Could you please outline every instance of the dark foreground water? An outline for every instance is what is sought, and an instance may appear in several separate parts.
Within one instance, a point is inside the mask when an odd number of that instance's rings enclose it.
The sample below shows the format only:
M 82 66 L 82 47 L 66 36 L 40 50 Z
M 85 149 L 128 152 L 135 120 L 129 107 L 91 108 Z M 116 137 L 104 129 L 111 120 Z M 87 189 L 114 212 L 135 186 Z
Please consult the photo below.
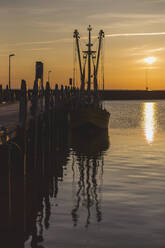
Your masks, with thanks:
M 110 125 L 108 133 L 98 134 L 91 139 L 86 139 L 79 134 L 69 135 L 65 149 L 60 152 L 60 146 L 56 148 L 56 165 L 52 175 L 47 176 L 37 189 L 32 187 L 29 194 L 29 199 L 25 205 L 25 231 L 26 235 L 24 244 L 25 248 L 35 247 L 54 248 L 99 248 L 103 247 L 108 248 L 165 248 L 165 242 L 165 133 L 165 101 L 148 102 L 138 101 L 114 101 L 104 103 L 105 107 L 111 112 Z M 62 166 L 59 170 L 58 163 Z M 48 156 L 46 159 L 51 163 Z
M 68 154 L 64 163 L 64 171 L 62 180 L 56 180 L 55 193 L 51 193 L 51 185 L 46 196 L 42 200 L 42 205 L 36 216 L 35 239 L 34 233 L 29 236 L 25 243 L 25 247 L 66 248 L 95 248 L 100 247 L 121 248 L 125 247 L 130 248 L 161 248 L 165 247 L 165 143 L 165 101 L 150 102 L 136 101 L 116 101 L 103 103 L 111 113 L 109 133 L 100 135 L 87 141 L 76 134 L 71 136 L 69 141 Z

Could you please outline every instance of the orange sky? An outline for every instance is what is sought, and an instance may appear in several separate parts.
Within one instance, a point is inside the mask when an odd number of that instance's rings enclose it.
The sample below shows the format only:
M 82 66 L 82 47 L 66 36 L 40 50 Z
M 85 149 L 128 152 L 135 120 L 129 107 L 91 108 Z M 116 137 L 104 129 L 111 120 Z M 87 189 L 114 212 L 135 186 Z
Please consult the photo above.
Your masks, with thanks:
M 84 37 L 87 37 L 87 27 L 90 23 L 93 27 L 92 36 L 97 36 L 101 28 L 105 33 L 104 65 L 105 73 L 105 88 L 110 89 L 145 89 L 146 83 L 145 73 L 148 69 L 148 79 L 150 89 L 165 89 L 164 83 L 165 79 L 164 66 L 165 68 L 165 19 L 164 15 L 165 7 L 165 1 L 129 0 L 72 0 L 68 1 L 64 0 L 45 0 L 19 0 L 15 1 L 9 0 L 1 0 L 0 7 L 0 28 L 1 32 L 0 45 L 0 71 L 1 77 L 0 82 L 5 86 L 8 82 L 8 57 L 11 52 L 17 55 L 11 58 L 11 83 L 13 88 L 19 87 L 21 79 L 25 79 L 30 87 L 32 86 L 35 74 L 35 61 L 42 61 L 44 64 L 44 79 L 47 80 L 48 72 L 51 69 L 50 79 L 52 86 L 57 82 L 63 84 L 67 84 L 69 78 L 73 76 L 73 33 L 74 29 L 78 29 L 84 45 Z M 155 56 L 158 60 L 151 66 L 146 65 L 143 59 L 149 56 Z

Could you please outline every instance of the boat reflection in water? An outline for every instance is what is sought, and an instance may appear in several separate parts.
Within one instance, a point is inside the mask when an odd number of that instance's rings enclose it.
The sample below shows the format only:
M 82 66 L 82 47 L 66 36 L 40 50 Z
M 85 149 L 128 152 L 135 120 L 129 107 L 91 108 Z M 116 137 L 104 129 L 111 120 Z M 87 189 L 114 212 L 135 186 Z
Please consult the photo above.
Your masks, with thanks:
M 64 180 L 64 171 L 67 167 L 69 158 L 73 158 L 72 168 L 73 176 L 73 189 L 74 205 L 72 211 L 72 218 L 74 225 L 78 225 L 78 215 L 82 214 L 82 210 L 86 209 L 85 214 L 85 225 L 89 226 L 93 213 L 96 215 L 96 219 L 99 223 L 102 219 L 101 204 L 101 191 L 103 172 L 103 154 L 109 148 L 108 132 L 100 133 L 99 135 L 88 138 L 75 134 L 71 136 L 71 140 L 68 139 L 68 133 L 65 128 L 59 128 L 55 129 L 53 135 L 44 135 L 40 136 L 38 142 L 34 142 L 35 135 L 29 137 L 26 142 L 21 144 L 22 136 L 19 135 L 9 146 L 1 147 L 1 157 L 7 162 L 1 163 L 0 187 L 1 185 L 0 198 L 1 201 L 0 212 L 1 221 L 0 226 L 0 233 L 1 243 L 4 239 L 5 247 L 23 247 L 27 245 L 32 248 L 43 247 L 42 244 L 45 239 L 45 231 L 50 229 L 50 222 L 53 205 L 57 203 L 56 199 L 60 188 L 59 182 Z M 25 149 L 23 153 L 23 146 Z M 26 167 L 26 174 L 24 169 Z
M 144 111 L 143 109 L 144 115 L 144 130 L 146 139 L 149 144 L 153 143 L 154 139 L 155 132 L 156 128 L 156 103 L 148 102 L 150 103 L 144 103 Z
M 84 226 L 87 227 L 90 223 L 92 218 L 96 218 L 96 221 L 99 222 L 102 220 L 101 201 L 102 190 L 103 178 L 103 171 L 104 161 L 103 156 L 105 151 L 108 149 L 109 145 L 108 133 L 106 129 L 98 135 L 90 137 L 85 136 L 77 132 L 71 135 L 71 147 L 73 151 L 73 162 L 72 166 L 73 174 L 73 199 L 72 219 L 75 227 L 77 226 L 79 221 L 85 220 Z M 94 213 L 95 217 L 92 217 Z

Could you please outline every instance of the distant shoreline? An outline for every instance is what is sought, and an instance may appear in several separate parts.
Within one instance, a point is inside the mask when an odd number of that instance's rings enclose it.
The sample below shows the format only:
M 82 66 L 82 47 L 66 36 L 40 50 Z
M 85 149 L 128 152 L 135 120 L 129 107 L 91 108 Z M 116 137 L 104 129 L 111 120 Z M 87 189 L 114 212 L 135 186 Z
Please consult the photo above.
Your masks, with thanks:
M 142 90 L 103 90 L 105 91 L 100 91 L 101 95 L 102 94 L 104 100 L 161 100 L 165 99 L 165 90 L 156 90 L 152 91 Z
M 103 100 L 165 100 L 165 90 L 103 90 L 98 90 L 98 91 L 102 96 Z M 19 89 L 12 89 L 12 91 L 14 91 L 18 93 L 21 90 Z M 31 91 L 32 91 L 32 89 L 28 89 Z M 3 105 L 1 102 L 0 104 Z

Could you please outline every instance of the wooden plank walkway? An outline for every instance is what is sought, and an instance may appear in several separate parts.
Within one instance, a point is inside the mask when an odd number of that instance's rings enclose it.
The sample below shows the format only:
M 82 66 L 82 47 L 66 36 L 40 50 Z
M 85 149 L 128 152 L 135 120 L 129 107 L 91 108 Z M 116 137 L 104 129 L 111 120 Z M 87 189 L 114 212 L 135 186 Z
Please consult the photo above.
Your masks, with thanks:
M 14 126 L 19 124 L 19 113 L 20 103 L 18 102 L 14 103 L 6 104 L 0 104 L 0 129 L 1 127 L 5 127 L 7 128 L 11 126 Z M 27 115 L 29 118 L 30 114 L 30 109 L 31 103 L 32 102 L 28 101 L 27 106 Z
M 8 141 L 16 136 L 16 132 L 19 125 L 19 118 L 20 104 L 19 102 L 15 102 L 15 103 L 4 104 L 0 104 L 0 145 L 5 142 Z M 30 109 L 31 103 L 32 102 L 28 101 L 27 108 L 28 119 L 30 116 Z
M 16 94 L 11 90 L 1 91 L 0 112 L 0 145 L 5 144 L 12 139 L 21 131 L 24 137 L 29 127 L 34 125 L 37 133 L 40 126 L 47 126 L 46 132 L 49 131 L 53 132 L 52 126 L 68 125 L 68 113 L 69 109 L 74 105 L 77 100 L 79 101 L 80 95 L 79 89 L 74 88 L 65 86 L 65 89 L 62 84 L 59 90 L 57 83 L 54 90 L 51 90 L 50 87 L 49 82 L 46 83 L 46 87 L 38 90 L 38 82 L 34 81 L 34 86 L 32 91 L 27 91 L 26 86 L 26 81 L 22 80 L 21 84 L 21 88 Z M 4 101 L 7 104 L 3 104 Z M 16 96 L 14 97 L 10 96 Z
M 14 103 L 12 104 L 0 105 L 0 129 L 1 127 L 5 127 L 12 126 L 18 124 L 19 116 L 19 103 Z

